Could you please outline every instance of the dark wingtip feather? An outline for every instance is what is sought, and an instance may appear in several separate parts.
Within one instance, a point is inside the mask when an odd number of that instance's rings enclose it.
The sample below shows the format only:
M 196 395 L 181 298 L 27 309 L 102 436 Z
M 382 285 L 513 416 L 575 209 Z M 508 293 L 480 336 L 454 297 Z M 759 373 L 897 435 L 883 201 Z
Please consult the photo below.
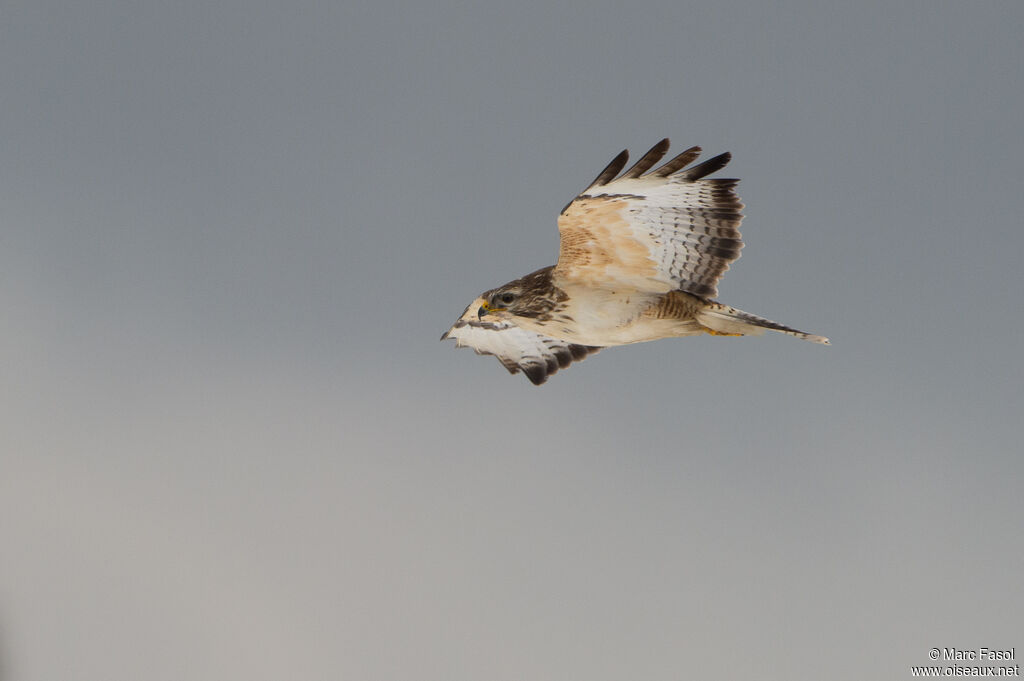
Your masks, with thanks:
M 586 358 L 591 353 L 601 349 L 593 346 L 585 346 L 577 344 L 572 344 L 568 347 L 574 360 L 579 361 Z
M 664 138 L 653 147 L 632 167 L 623 174 L 621 179 L 634 178 L 639 177 L 645 173 L 664 157 L 670 147 L 670 139 Z
M 683 168 L 697 158 L 703 150 L 698 146 L 693 146 L 679 154 L 664 165 L 652 173 L 654 176 L 665 177 Z
M 596 346 L 587 346 L 575 344 L 571 344 L 555 351 L 553 355 L 531 363 L 517 366 L 534 385 L 540 385 L 544 383 L 561 369 L 565 369 L 574 361 L 581 361 L 591 354 L 597 352 L 603 348 Z
M 523 372 L 534 385 L 542 385 L 547 379 L 548 375 L 547 366 L 540 364 L 534 364 L 530 365 L 525 365 L 521 367 Z
M 629 156 L 628 150 L 622 150 L 606 167 L 580 194 L 581 196 L 594 187 L 605 185 L 617 176 L 625 166 L 628 160 Z M 575 198 L 565 205 L 560 212 L 562 215 L 572 204 Z
M 616 156 L 587 188 L 584 192 L 595 186 L 602 186 L 608 183 L 618 175 L 626 164 L 628 160 L 629 156 L 628 150 L 624 150 Z
M 721 169 L 730 162 L 732 157 L 730 152 L 725 152 L 684 171 L 679 174 L 680 178 L 687 181 L 696 181 Z

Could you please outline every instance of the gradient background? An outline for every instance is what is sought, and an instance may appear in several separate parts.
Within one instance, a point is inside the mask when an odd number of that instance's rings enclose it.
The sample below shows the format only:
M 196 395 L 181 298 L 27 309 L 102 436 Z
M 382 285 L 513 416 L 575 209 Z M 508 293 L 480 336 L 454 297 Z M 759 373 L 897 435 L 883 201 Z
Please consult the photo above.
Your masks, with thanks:
M 93 2 L 6 0 L 0 11 L 0 654 L 12 680 L 352 679 L 356 680 L 905 679 L 934 647 L 1024 647 L 1022 393 L 1024 6 L 1020 2 L 551 3 Z M 830 349 L 782 337 L 666 341 L 603 352 L 536 389 L 495 362 L 436 340 L 477 293 L 555 261 L 557 211 L 624 146 L 639 155 L 662 137 L 736 155 L 725 175 L 743 178 L 746 251 L 722 284 L 721 301 L 833 339 Z

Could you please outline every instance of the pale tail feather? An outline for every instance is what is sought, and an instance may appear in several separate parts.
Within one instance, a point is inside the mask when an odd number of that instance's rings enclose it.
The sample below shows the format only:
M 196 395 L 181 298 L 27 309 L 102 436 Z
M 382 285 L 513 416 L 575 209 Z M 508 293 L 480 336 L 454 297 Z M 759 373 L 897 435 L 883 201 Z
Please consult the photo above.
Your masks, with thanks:
M 803 332 L 720 303 L 709 303 L 702 309 L 698 311 L 696 316 L 698 322 L 712 332 L 720 334 L 759 335 L 767 329 L 813 342 L 827 345 L 831 344 L 828 338 Z

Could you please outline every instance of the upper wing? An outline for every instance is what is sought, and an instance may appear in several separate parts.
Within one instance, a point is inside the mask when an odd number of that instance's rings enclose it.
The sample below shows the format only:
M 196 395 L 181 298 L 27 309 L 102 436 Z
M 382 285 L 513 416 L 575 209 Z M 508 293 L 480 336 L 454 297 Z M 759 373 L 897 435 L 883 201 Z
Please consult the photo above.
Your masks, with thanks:
M 702 179 L 725 166 L 732 157 L 728 152 L 686 169 L 700 155 L 700 147 L 689 148 L 657 169 L 651 170 L 666 154 L 670 140 L 664 139 L 643 156 L 636 164 L 616 179 L 628 160 L 628 151 L 621 152 L 587 189 L 566 206 L 559 217 L 560 253 L 554 274 L 587 286 L 621 287 L 650 292 L 680 290 L 703 297 L 717 296 L 717 282 L 733 260 L 738 258 L 743 244 L 739 230 L 743 205 L 734 190 L 738 179 Z
M 489 322 L 461 319 L 440 339 L 455 338 L 457 347 L 471 347 L 479 354 L 495 355 L 505 368 L 512 374 L 522 371 L 534 385 L 540 385 L 561 368 L 566 368 L 574 361 L 580 361 L 602 348 L 575 344 L 548 337 L 519 327 L 509 321 Z

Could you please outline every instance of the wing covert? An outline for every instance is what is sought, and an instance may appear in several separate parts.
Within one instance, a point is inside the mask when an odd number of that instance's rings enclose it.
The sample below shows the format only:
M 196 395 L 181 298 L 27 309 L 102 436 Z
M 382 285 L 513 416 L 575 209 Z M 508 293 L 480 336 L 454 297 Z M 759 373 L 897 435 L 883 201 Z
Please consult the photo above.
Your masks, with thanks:
M 699 146 L 687 149 L 660 167 L 655 167 L 670 147 L 667 138 L 656 145 L 624 174 L 616 178 L 629 159 L 624 151 L 559 215 L 560 253 L 555 275 L 584 285 L 662 293 L 677 289 L 703 297 L 717 296 L 717 282 L 743 248 L 740 231 L 743 205 L 735 191 L 737 179 L 705 179 L 728 163 L 732 155 L 725 153 L 688 168 L 701 152 Z

